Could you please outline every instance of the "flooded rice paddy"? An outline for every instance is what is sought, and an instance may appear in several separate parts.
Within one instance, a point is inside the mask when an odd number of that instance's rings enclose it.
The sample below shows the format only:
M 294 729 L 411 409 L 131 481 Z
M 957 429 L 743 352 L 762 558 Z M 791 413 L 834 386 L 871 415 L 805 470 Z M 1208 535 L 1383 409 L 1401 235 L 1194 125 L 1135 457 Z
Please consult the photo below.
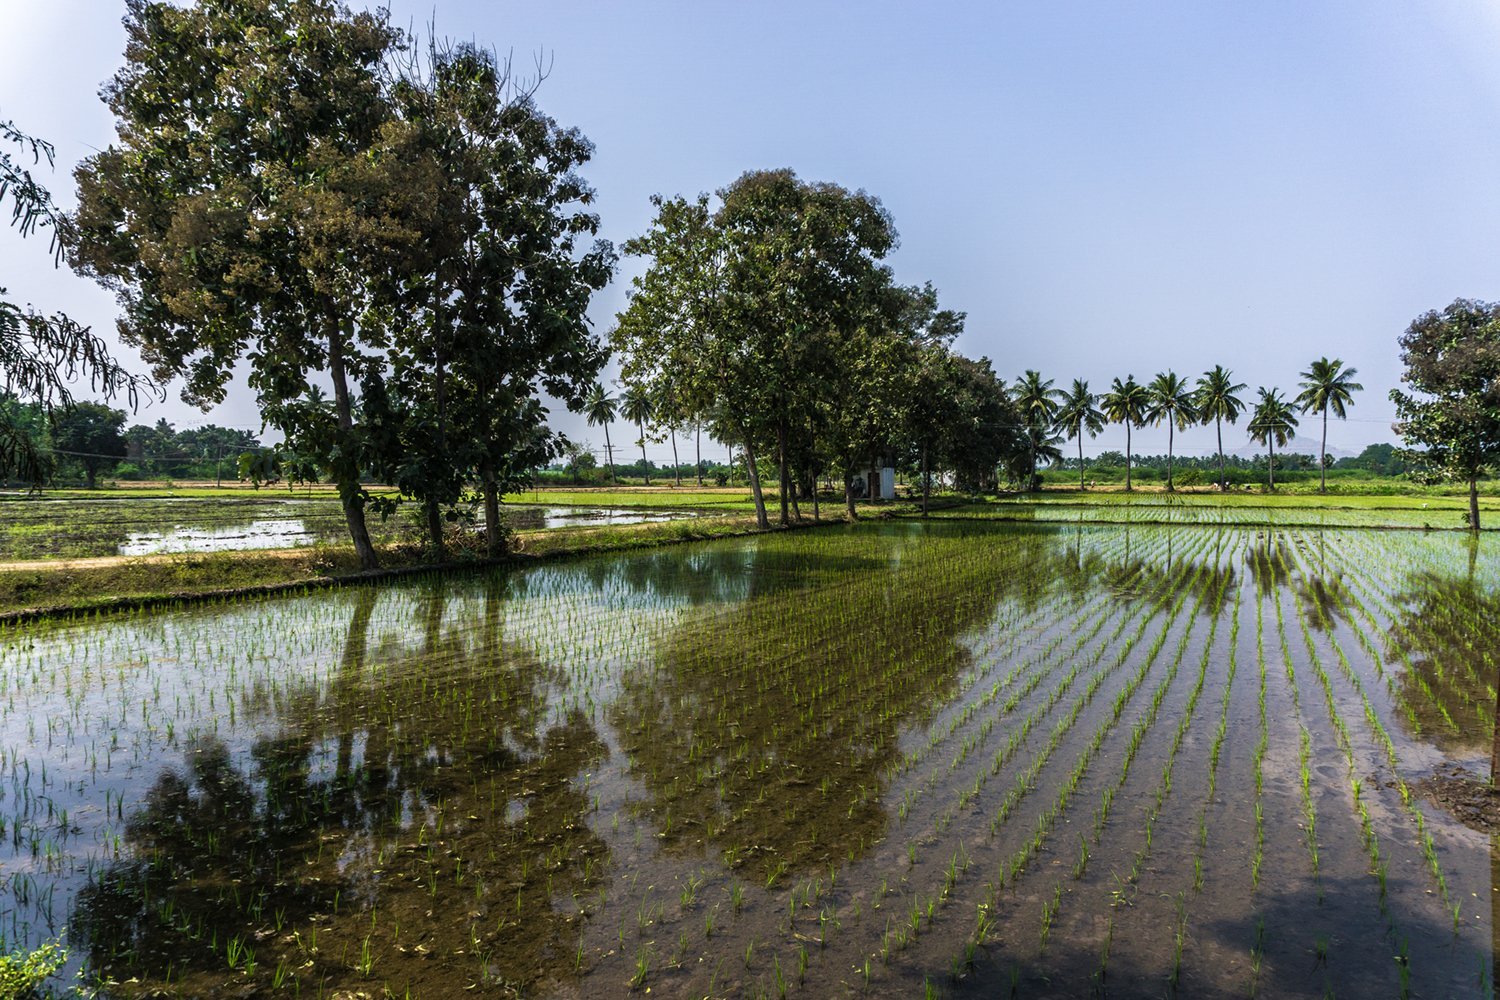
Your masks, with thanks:
M 1446 759 L 1486 770 L 1500 635 L 1500 562 L 1492 545 L 1453 534 L 1252 528 L 1018 525 L 953 522 L 828 528 L 540 567 L 11 630 L 0 645 L 0 926 L 7 950 L 65 936 L 73 964 L 109 996 L 659 996 L 1492 996 L 1499 868 L 1490 839 L 1459 825 L 1412 787 Z
M 0 561 L 56 558 L 276 549 L 347 541 L 347 525 L 336 496 L 309 498 L 266 495 L 251 498 L 199 497 L 125 497 L 105 499 L 43 499 L 28 497 L 0 497 Z M 685 510 L 507 504 L 502 514 L 514 531 L 657 522 L 695 516 L 702 512 Z M 377 542 L 393 542 L 405 537 L 421 537 L 421 530 L 410 519 L 398 516 L 385 521 L 371 516 L 368 527 Z M 475 529 L 483 528 L 482 512 Z

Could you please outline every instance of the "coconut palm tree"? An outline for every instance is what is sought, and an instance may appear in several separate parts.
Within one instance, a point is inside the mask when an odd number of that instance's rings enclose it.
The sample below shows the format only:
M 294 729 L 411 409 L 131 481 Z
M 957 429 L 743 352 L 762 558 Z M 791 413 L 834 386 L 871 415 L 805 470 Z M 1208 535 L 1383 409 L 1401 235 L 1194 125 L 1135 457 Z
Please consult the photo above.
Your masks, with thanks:
M 1133 426 L 1143 423 L 1151 396 L 1146 388 L 1135 381 L 1132 373 L 1123 383 L 1118 377 L 1113 380 L 1110 391 L 1101 397 L 1101 407 L 1107 420 L 1116 423 L 1124 423 L 1127 430 L 1127 447 L 1126 451 L 1127 473 L 1126 492 L 1132 491 L 1131 470 L 1132 466 L 1131 445 L 1131 431 Z
M 1086 380 L 1074 379 L 1071 390 L 1063 394 L 1056 416 L 1056 426 L 1062 429 L 1070 440 L 1077 438 L 1080 476 L 1080 490 L 1084 490 L 1084 466 L 1082 437 L 1085 432 L 1092 438 L 1103 430 L 1106 415 L 1097 407 L 1098 397 L 1092 393 Z
M 1352 380 L 1358 369 L 1344 366 L 1342 360 L 1323 357 L 1311 363 L 1308 370 L 1301 373 L 1301 392 L 1294 401 L 1304 413 L 1319 411 L 1322 416 L 1322 440 L 1319 457 L 1320 471 L 1320 493 L 1326 493 L 1326 437 L 1329 408 L 1340 419 L 1345 419 L 1347 407 L 1352 406 L 1352 394 L 1363 389 L 1362 385 Z
M 654 416 L 655 408 L 648 394 L 636 387 L 626 389 L 621 405 L 621 414 L 629 421 L 636 422 L 640 433 L 639 443 L 642 451 L 643 463 L 643 471 L 646 486 L 650 486 L 649 473 L 649 461 L 646 455 L 645 444 L 646 440 L 645 425 Z
M 1030 449 L 1030 473 L 1027 484 L 1028 490 L 1034 489 L 1038 460 L 1039 456 L 1038 445 L 1049 437 L 1048 432 L 1055 422 L 1059 399 L 1064 393 L 1053 388 L 1053 380 L 1044 380 L 1037 370 L 1026 370 L 1012 389 L 1012 397 L 1020 410 L 1027 428 L 1027 438 Z
M 1206 424 L 1211 418 L 1215 424 L 1218 445 L 1219 477 L 1220 488 L 1226 487 L 1224 453 L 1222 437 L 1222 420 L 1235 424 L 1245 405 L 1235 394 L 1246 389 L 1246 384 L 1232 382 L 1232 372 L 1219 365 L 1198 378 L 1196 384 L 1195 405 L 1199 418 Z
M 1174 492 L 1173 471 L 1173 454 L 1175 429 L 1184 429 L 1197 422 L 1198 417 L 1191 390 L 1186 382 L 1169 369 L 1166 373 L 1159 373 L 1148 387 L 1149 401 L 1146 417 L 1153 423 L 1167 422 L 1169 430 L 1168 471 L 1166 488 L 1168 492 Z
M 584 411 L 588 423 L 593 426 L 602 426 L 605 432 L 607 457 L 612 485 L 617 482 L 613 461 L 612 446 L 609 435 L 609 424 L 616 418 L 618 409 L 618 400 L 604 389 L 602 385 L 597 383 L 585 398 Z
M 1259 397 L 1248 425 L 1250 436 L 1259 443 L 1266 444 L 1269 450 L 1268 459 L 1269 487 L 1274 493 L 1274 449 L 1276 445 L 1284 446 L 1291 440 L 1298 421 L 1291 405 L 1281 397 L 1278 389 L 1261 387 L 1258 391 Z

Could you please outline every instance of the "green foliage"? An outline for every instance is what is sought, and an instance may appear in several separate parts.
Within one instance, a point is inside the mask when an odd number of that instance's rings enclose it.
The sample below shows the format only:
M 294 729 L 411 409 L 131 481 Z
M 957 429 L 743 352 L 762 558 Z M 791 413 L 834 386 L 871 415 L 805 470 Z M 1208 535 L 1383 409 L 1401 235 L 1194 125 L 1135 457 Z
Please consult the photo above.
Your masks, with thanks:
M 126 441 L 123 432 L 126 413 L 98 403 L 79 402 L 54 414 L 51 429 L 51 437 L 55 448 L 66 458 L 77 462 L 84 468 L 88 488 L 94 489 L 98 472 L 111 468 L 126 455 Z
M 1416 467 L 1415 476 L 1424 481 L 1450 480 L 1467 481 L 1470 488 L 1470 528 L 1478 529 L 1477 479 L 1500 458 L 1500 305 L 1458 298 L 1441 313 L 1432 310 L 1415 319 L 1399 340 L 1406 370 L 1401 379 L 1411 391 L 1391 390 L 1390 397 L 1397 407 L 1400 431 L 1411 450 L 1404 457 Z
M 67 961 L 68 951 L 55 942 L 48 942 L 29 952 L 0 955 L 0 1000 L 25 1000 L 37 996 L 43 983 Z

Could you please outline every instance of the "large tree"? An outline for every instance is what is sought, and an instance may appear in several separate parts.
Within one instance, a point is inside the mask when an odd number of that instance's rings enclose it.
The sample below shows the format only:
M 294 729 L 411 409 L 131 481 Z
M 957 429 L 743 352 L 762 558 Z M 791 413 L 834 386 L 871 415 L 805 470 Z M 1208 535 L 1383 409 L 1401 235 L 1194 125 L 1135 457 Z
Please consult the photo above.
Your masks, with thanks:
M 1110 390 L 1101 397 L 1101 407 L 1109 422 L 1123 423 L 1127 431 L 1127 446 L 1125 454 L 1127 477 L 1125 490 L 1132 491 L 1131 471 L 1132 467 L 1131 434 L 1133 427 L 1143 423 L 1150 403 L 1150 395 L 1147 389 L 1136 381 L 1131 374 L 1122 382 L 1117 376 L 1112 382 Z
M 1410 391 L 1392 390 L 1390 397 L 1397 407 L 1399 431 L 1412 450 L 1409 455 L 1422 478 L 1466 481 L 1469 493 L 1469 528 L 1479 531 L 1478 479 L 1500 459 L 1500 304 L 1459 298 L 1441 311 L 1428 311 L 1414 320 L 1398 340 L 1406 369 L 1401 378 Z
M 432 161 L 419 155 L 419 136 L 395 116 L 386 92 L 387 62 L 403 37 L 382 12 L 353 12 L 334 0 L 206 0 L 189 6 L 132 0 L 126 19 L 126 63 L 103 93 L 117 120 L 117 141 L 79 166 L 74 260 L 120 294 L 122 338 L 140 351 L 160 378 L 183 378 L 185 398 L 204 407 L 220 401 L 240 359 L 249 359 L 250 381 L 268 422 L 282 431 L 300 462 L 316 464 L 336 483 L 353 543 L 363 566 L 378 563 L 364 519 L 368 496 L 359 479 L 371 456 L 368 429 L 357 420 L 360 386 L 380 373 L 389 330 L 377 318 L 384 281 L 429 227 Z M 320 371 L 333 386 L 332 409 L 309 406 L 308 391 Z
M 611 336 L 622 357 L 622 379 L 659 398 L 668 384 L 677 397 L 681 419 L 706 419 L 718 440 L 741 443 L 760 525 L 767 526 L 757 458 L 769 450 L 777 464 L 782 522 L 789 523 L 793 470 L 813 465 L 817 422 L 830 393 L 860 390 L 839 382 L 829 359 L 838 355 L 838 343 L 869 320 L 873 300 L 890 292 L 889 272 L 878 262 L 896 243 L 889 216 L 874 198 L 830 184 L 803 182 L 790 170 L 748 172 L 720 192 L 717 210 L 707 198 L 653 198 L 658 213 L 648 233 L 625 244 L 626 253 L 651 258 L 646 271 L 634 281 L 629 302 Z
M 501 548 L 499 497 L 505 490 L 525 485 L 532 469 L 560 455 L 565 441 L 547 428 L 542 391 L 580 411 L 606 355 L 585 314 L 591 296 L 609 280 L 616 257 L 607 241 L 584 242 L 598 230 L 591 188 L 574 172 L 592 156 L 592 146 L 576 130 L 563 128 L 538 109 L 528 87 L 513 79 L 508 65 L 476 47 L 432 42 L 423 59 L 410 58 L 392 90 L 396 111 L 420 139 L 417 148 L 440 168 L 429 173 L 435 224 L 396 281 L 389 362 L 391 396 L 400 437 L 397 455 L 403 489 L 423 501 L 433 546 L 441 551 L 440 507 L 452 505 L 470 480 L 481 484 L 491 555 Z
M 126 454 L 126 441 L 123 431 L 126 415 L 124 411 L 91 402 L 77 402 L 57 412 L 52 419 L 51 434 L 53 445 L 64 458 L 75 460 L 84 468 L 87 488 L 95 489 L 98 472 L 114 467 Z
M 1188 428 L 1198 420 L 1193 394 L 1185 380 L 1169 369 L 1166 373 L 1159 373 L 1147 387 L 1149 401 L 1146 412 L 1146 419 L 1154 423 L 1166 422 L 1169 430 L 1169 441 L 1166 490 L 1174 492 L 1173 471 L 1173 455 L 1175 430 Z
M 1244 407 L 1244 403 L 1236 394 L 1246 389 L 1246 384 L 1233 382 L 1233 373 L 1220 365 L 1204 373 L 1196 382 L 1194 401 L 1200 419 L 1206 423 L 1210 420 L 1214 421 L 1218 446 L 1219 484 L 1221 489 L 1227 486 L 1222 435 L 1222 421 L 1235 423 Z
M 1308 369 L 1301 373 L 1300 392 L 1295 401 L 1304 413 L 1317 411 L 1322 415 L 1322 434 L 1319 459 L 1320 477 L 1320 493 L 1326 493 L 1327 435 L 1328 414 L 1331 409 L 1339 419 L 1344 419 L 1354 392 L 1363 390 L 1363 386 L 1352 379 L 1357 369 L 1344 366 L 1342 360 L 1323 357 L 1311 363 Z
M 1271 491 L 1275 491 L 1274 471 L 1276 446 L 1285 446 L 1292 438 L 1298 423 L 1293 407 L 1283 398 L 1278 389 L 1259 387 L 1258 398 L 1247 426 L 1250 437 L 1268 447 L 1268 486 Z

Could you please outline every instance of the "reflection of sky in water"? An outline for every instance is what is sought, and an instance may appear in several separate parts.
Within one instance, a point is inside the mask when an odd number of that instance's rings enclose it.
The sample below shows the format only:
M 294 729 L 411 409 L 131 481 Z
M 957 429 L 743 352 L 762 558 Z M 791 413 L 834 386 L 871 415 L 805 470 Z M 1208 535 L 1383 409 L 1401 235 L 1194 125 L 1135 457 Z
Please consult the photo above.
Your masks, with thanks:
M 318 536 L 301 519 L 263 519 L 224 527 L 208 528 L 180 525 L 163 532 L 130 532 L 119 546 L 118 554 L 128 556 L 166 553 L 203 552 L 279 548 L 311 544 Z
M 118 547 L 117 554 L 127 556 L 172 553 L 250 550 L 306 546 L 324 538 L 342 538 L 342 520 L 322 527 L 311 527 L 304 519 L 266 518 L 212 527 L 180 523 L 168 530 L 130 532 Z M 506 508 L 503 516 L 512 527 L 519 529 L 550 529 L 563 527 L 655 523 L 698 516 L 695 511 L 567 507 L 516 506 Z M 477 526 L 482 527 L 483 520 L 480 516 Z

